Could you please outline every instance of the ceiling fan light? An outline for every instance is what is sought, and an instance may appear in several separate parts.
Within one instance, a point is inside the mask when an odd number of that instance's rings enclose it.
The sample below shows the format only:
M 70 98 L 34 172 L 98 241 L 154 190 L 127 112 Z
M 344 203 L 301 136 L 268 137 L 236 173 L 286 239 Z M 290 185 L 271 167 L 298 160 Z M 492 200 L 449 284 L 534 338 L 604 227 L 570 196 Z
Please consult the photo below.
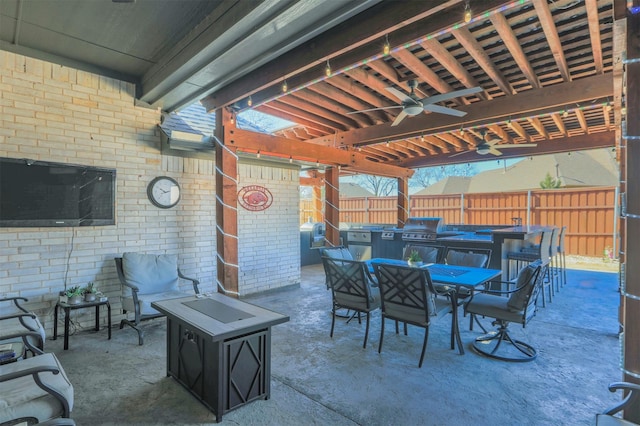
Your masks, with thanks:
M 423 107 L 420 105 L 411 105 L 405 107 L 404 110 L 405 113 L 410 116 L 414 116 L 419 114 L 423 112 Z
M 489 153 L 490 151 L 490 146 L 486 145 L 487 144 L 482 144 L 477 147 L 477 153 L 481 155 L 485 155 Z

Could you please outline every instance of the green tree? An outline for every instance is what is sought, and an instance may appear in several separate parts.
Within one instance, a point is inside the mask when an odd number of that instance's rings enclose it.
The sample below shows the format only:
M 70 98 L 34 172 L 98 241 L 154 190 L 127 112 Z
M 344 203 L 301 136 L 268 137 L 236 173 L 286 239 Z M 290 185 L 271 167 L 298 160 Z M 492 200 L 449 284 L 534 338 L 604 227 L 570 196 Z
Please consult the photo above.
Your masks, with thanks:
M 553 178 L 550 174 L 551 173 L 547 172 L 545 177 L 544 180 L 540 181 L 540 187 L 543 189 L 553 189 L 558 188 L 562 185 L 560 179 Z

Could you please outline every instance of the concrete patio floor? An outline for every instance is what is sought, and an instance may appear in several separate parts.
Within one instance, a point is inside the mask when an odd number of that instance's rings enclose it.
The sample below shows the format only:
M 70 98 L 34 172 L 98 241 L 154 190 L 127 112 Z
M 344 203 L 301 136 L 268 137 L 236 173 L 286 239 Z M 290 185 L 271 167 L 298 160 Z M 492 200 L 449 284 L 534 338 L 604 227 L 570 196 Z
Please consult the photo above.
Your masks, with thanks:
M 538 359 L 528 363 L 507 363 L 478 356 L 468 346 L 480 332 L 468 330 L 468 318 L 461 319 L 461 333 L 467 354 L 461 355 L 449 348 L 449 318 L 432 324 L 423 368 L 417 368 L 424 330 L 410 327 L 408 336 L 394 334 L 393 327 L 387 327 L 382 353 L 378 354 L 380 313 L 374 313 L 368 346 L 363 350 L 364 323 L 337 321 L 333 339 L 329 337 L 331 297 L 324 284 L 324 274 L 321 265 L 303 267 L 301 287 L 246 298 L 242 300 L 289 315 L 290 322 L 273 327 L 271 399 L 252 403 L 224 415 L 221 424 L 258 425 L 592 425 L 596 414 L 621 399 L 607 390 L 608 383 L 621 380 L 618 337 L 618 274 L 568 269 L 568 283 L 546 308 L 542 308 L 526 329 L 512 324 L 510 328 L 514 337 L 532 344 L 539 350 Z M 136 333 L 127 327 L 120 331 L 114 323 L 113 340 L 107 340 L 106 331 L 94 332 L 84 331 L 71 336 L 69 350 L 62 351 L 62 339 L 47 342 L 46 349 L 58 355 L 75 389 L 73 417 L 79 425 L 202 425 L 215 423 L 215 416 L 176 382 L 165 375 L 165 321 L 161 319 L 145 323 L 145 346 L 138 346 Z

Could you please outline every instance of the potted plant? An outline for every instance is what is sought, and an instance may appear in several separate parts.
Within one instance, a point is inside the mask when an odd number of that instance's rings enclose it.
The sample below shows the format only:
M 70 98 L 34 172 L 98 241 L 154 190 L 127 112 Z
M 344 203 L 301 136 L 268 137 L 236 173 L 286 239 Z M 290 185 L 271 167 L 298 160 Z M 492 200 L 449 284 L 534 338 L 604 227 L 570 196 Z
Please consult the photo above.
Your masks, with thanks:
M 412 250 L 408 258 L 408 265 L 416 267 L 424 265 L 423 264 L 423 262 L 419 252 L 416 250 Z
M 85 302 L 92 302 L 96 300 L 96 296 L 97 290 L 93 282 L 89 282 L 83 289 L 84 299 Z
M 71 286 L 73 287 L 69 287 L 65 292 L 66 297 L 67 295 L 67 303 L 70 304 L 78 304 L 82 302 L 83 292 L 81 287 L 79 286 Z

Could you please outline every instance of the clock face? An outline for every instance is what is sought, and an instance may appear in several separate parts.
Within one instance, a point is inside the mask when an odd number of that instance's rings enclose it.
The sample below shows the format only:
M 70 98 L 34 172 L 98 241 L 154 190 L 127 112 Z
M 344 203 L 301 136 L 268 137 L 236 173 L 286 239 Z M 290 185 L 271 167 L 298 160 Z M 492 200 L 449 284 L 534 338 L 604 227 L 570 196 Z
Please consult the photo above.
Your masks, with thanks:
M 164 176 L 153 178 L 153 180 L 149 183 L 147 190 L 147 194 L 151 202 L 158 207 L 163 208 L 169 208 L 174 206 L 180 201 L 180 187 L 176 180 L 172 178 Z

